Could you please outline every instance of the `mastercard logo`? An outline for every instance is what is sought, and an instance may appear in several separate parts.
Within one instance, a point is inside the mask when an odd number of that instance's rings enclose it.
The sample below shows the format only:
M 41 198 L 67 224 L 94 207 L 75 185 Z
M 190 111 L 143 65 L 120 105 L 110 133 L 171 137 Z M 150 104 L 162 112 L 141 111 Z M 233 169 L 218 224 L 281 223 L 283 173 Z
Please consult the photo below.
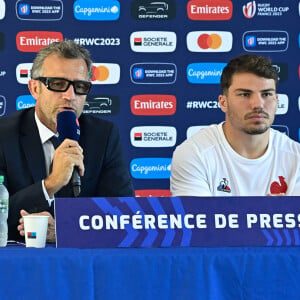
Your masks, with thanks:
M 233 37 L 231 32 L 221 31 L 195 31 L 187 33 L 187 47 L 189 51 L 194 52 L 227 52 L 231 51 L 233 42 Z
M 106 81 L 109 77 L 109 69 L 105 66 L 99 66 L 97 67 L 93 66 L 93 76 L 92 81 L 98 80 L 99 81 Z
M 93 84 L 115 84 L 119 82 L 120 78 L 120 67 L 118 64 L 104 63 L 94 63 L 93 66 L 93 75 L 92 80 Z
M 197 42 L 200 48 L 205 49 L 219 49 L 222 43 L 222 39 L 220 35 L 216 34 L 201 34 L 198 39 Z

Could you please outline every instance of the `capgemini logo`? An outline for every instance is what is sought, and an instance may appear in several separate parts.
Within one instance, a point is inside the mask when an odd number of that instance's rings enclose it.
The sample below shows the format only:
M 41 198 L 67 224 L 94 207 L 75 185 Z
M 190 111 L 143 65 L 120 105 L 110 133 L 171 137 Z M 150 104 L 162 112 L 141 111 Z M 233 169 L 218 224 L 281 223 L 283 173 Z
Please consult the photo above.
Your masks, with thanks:
M 117 6 L 113 6 L 111 9 L 111 12 L 114 13 L 118 13 L 119 12 L 119 8 Z
M 256 12 L 256 2 L 254 1 L 250 1 L 252 2 L 249 2 L 245 5 L 243 5 L 243 13 L 245 17 L 249 19 L 254 17 L 254 16 Z

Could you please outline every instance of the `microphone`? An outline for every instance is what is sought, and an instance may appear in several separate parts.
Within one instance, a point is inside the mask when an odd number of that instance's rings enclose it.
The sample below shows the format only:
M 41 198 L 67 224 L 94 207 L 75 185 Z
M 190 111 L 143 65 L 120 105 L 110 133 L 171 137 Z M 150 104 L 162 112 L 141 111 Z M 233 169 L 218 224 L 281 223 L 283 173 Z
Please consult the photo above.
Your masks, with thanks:
M 57 131 L 59 135 L 58 137 L 59 143 L 62 143 L 66 138 L 71 139 L 77 141 L 79 140 L 80 132 L 79 122 L 78 121 L 74 112 L 66 110 L 59 113 L 58 112 L 57 119 Z M 76 198 L 80 193 L 81 189 L 81 181 L 78 169 L 78 167 L 74 167 L 71 179 L 73 189 L 73 193 Z

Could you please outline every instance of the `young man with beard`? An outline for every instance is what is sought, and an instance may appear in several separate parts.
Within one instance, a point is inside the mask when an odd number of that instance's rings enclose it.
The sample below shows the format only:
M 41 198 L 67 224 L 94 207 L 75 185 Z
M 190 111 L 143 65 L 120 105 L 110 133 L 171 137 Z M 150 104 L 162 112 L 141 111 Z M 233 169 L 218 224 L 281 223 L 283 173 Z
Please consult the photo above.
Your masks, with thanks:
M 221 109 L 225 114 L 225 121 L 217 125 L 213 125 L 201 130 L 178 146 L 173 155 L 171 174 L 171 191 L 173 196 L 255 196 L 278 195 L 300 195 L 300 144 L 292 140 L 282 133 L 271 128 L 273 123 L 278 103 L 278 96 L 276 92 L 278 81 L 278 75 L 269 59 L 258 55 L 246 54 L 232 59 L 223 70 L 221 78 L 222 95 L 218 96 Z

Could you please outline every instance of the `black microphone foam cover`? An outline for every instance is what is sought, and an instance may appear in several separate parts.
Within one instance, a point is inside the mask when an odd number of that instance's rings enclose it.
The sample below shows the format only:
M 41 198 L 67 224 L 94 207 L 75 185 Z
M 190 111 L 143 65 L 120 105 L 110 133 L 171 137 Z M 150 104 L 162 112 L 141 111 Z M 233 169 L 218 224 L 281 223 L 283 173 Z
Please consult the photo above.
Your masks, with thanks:
M 66 138 L 78 141 L 80 136 L 80 129 L 78 121 L 74 112 L 72 111 L 65 110 L 57 114 L 57 131 L 59 135 L 58 139 L 61 144 Z
M 80 130 L 79 123 L 74 112 L 66 110 L 59 113 L 58 112 L 57 119 L 57 131 L 59 135 L 58 139 L 61 144 L 66 138 L 73 140 L 78 141 L 80 136 Z M 71 179 L 71 181 L 73 189 L 73 193 L 75 197 L 79 196 L 81 189 L 81 181 L 78 169 L 77 167 L 74 167 Z

